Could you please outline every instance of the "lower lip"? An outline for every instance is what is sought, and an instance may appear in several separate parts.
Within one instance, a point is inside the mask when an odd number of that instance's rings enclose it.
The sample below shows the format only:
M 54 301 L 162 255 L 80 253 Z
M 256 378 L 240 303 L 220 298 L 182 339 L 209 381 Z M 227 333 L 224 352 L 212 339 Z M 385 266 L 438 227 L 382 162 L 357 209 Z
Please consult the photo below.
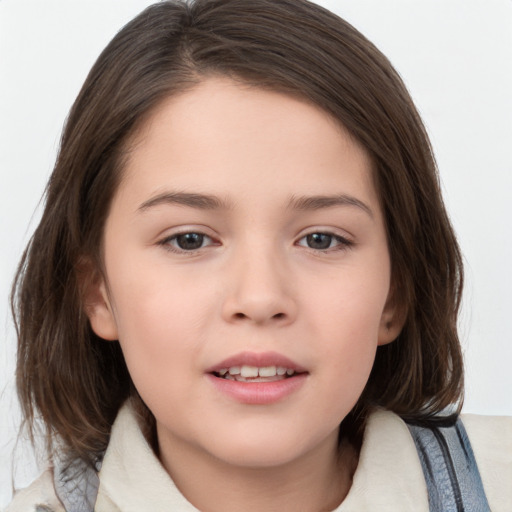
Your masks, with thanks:
M 241 403 L 253 405 L 265 405 L 279 402 L 298 390 L 304 384 L 308 374 L 303 373 L 282 380 L 270 382 L 242 382 L 220 378 L 210 374 L 206 374 L 210 381 L 219 392 Z

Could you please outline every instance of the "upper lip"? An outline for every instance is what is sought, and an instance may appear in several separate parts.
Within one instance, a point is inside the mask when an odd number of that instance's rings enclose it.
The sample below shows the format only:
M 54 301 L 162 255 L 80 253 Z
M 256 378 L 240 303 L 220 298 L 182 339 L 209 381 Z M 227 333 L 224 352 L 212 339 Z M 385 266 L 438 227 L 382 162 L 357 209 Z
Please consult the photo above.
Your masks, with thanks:
M 263 352 L 259 353 L 255 352 L 242 352 L 229 357 L 206 370 L 207 373 L 212 373 L 220 371 L 222 369 L 227 369 L 231 367 L 247 365 L 261 368 L 270 366 L 283 367 L 289 369 L 293 369 L 296 373 L 305 372 L 307 370 L 287 357 L 276 352 Z

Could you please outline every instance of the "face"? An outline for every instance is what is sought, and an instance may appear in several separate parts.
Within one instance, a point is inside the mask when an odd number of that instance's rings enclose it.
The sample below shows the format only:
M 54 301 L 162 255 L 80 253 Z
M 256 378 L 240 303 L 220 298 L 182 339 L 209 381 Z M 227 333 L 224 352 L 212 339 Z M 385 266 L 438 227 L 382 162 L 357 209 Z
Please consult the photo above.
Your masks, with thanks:
M 162 104 L 135 138 L 122 181 L 111 206 L 104 233 L 105 280 L 99 284 L 89 312 L 92 328 L 104 339 L 119 339 L 133 382 L 156 419 L 159 445 L 162 456 L 175 450 L 240 466 L 262 467 L 286 464 L 336 442 L 339 424 L 356 403 L 368 379 L 378 344 L 391 342 L 398 333 L 390 293 L 390 263 L 382 214 L 371 176 L 371 162 L 363 149 L 331 118 L 316 107 L 292 97 L 213 77 Z

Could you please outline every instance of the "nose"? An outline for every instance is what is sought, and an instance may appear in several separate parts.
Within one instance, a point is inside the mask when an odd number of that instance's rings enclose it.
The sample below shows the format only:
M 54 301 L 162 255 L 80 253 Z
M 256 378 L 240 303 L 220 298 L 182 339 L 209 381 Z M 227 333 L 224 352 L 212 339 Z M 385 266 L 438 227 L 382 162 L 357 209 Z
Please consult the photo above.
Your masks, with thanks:
M 295 319 L 297 312 L 297 303 L 292 291 L 293 283 L 285 264 L 274 254 L 259 251 L 250 255 L 246 252 L 238 257 L 234 257 L 226 276 L 225 291 L 222 313 L 224 320 L 231 323 L 235 322 L 250 323 L 261 325 L 268 324 L 283 326 L 292 323 Z

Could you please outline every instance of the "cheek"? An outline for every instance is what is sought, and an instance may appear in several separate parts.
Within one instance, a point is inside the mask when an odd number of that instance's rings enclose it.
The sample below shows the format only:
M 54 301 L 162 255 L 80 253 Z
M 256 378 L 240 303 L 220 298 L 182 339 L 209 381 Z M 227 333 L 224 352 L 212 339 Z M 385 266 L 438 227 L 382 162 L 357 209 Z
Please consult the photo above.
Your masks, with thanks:
M 146 343 L 157 344 L 159 341 L 166 344 L 165 338 L 175 335 L 186 335 L 188 331 L 196 331 L 211 303 L 212 287 L 198 276 L 190 276 L 188 269 L 173 268 L 166 264 L 156 263 L 152 259 L 139 265 L 127 263 L 119 265 L 109 274 L 112 276 L 110 284 L 114 302 L 115 315 L 121 337 L 125 339 L 135 338 L 134 343 L 142 336 Z
M 341 272 L 333 272 L 329 278 L 323 280 L 324 285 L 316 288 L 315 294 L 309 294 L 304 310 L 313 312 L 311 319 L 311 328 L 320 330 L 329 339 L 333 341 L 332 346 L 333 350 L 339 342 L 353 349 L 370 344 L 377 344 L 378 332 L 389 289 L 389 280 L 386 275 L 379 274 L 373 275 L 369 272 L 370 266 L 364 266 L 360 268 L 350 267 Z
M 130 373 L 137 388 L 142 395 L 152 395 L 163 387 L 164 383 L 173 381 L 173 388 L 179 392 L 180 387 L 185 381 L 184 376 L 192 374 L 195 370 L 208 316 L 211 303 L 208 287 L 189 287 L 183 278 L 178 275 L 169 275 L 168 269 L 155 266 L 141 270 L 134 266 L 124 267 L 118 266 L 111 274 L 111 291 L 115 301 L 113 305 L 119 336 L 119 341 Z
M 369 275 L 365 271 L 351 270 L 338 279 L 333 278 L 322 292 L 309 299 L 307 309 L 314 312 L 310 318 L 310 326 L 317 341 L 315 350 L 318 363 L 329 361 L 329 371 L 328 376 L 334 389 L 338 389 L 338 394 L 349 394 L 354 403 L 365 386 L 375 358 L 382 315 L 388 294 L 388 280 Z

